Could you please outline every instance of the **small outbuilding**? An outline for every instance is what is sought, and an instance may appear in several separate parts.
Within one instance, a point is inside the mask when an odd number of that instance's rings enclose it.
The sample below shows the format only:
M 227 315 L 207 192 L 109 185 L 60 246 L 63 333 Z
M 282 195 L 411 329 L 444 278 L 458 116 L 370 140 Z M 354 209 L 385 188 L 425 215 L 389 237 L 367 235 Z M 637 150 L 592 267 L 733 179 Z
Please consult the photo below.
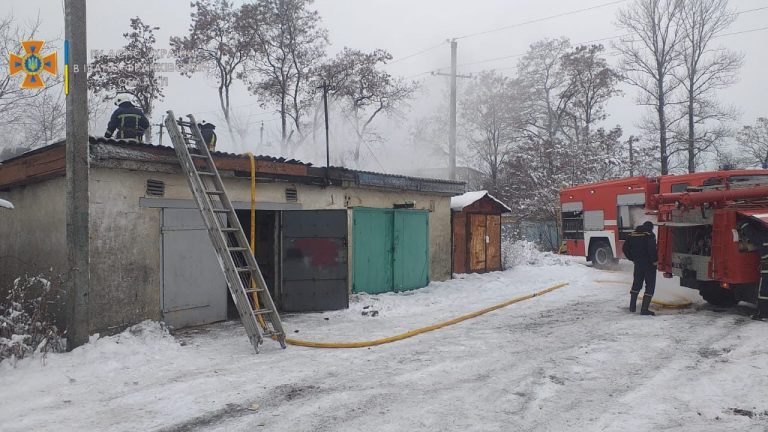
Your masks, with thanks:
M 486 191 L 473 191 L 451 198 L 452 250 L 452 273 L 481 273 L 502 270 L 501 252 L 501 215 L 512 210 Z

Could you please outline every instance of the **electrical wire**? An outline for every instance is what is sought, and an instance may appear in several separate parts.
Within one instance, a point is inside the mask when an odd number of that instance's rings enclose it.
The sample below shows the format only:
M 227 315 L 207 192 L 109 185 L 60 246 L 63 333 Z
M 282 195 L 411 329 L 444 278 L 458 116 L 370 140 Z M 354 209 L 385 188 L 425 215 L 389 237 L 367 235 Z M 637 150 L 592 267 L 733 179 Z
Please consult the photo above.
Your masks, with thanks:
M 742 31 L 734 32 L 732 33 L 722 34 L 715 37 L 723 37 L 735 35 L 744 34 L 760 31 L 763 31 L 768 30 L 768 26 L 766 27 L 756 28 L 754 29 Z
M 519 53 L 515 54 L 509 55 L 458 64 L 457 67 L 464 67 L 468 66 L 521 57 L 527 53 Z M 632 34 L 626 33 L 628 34 L 623 34 L 580 42 L 573 44 L 575 46 L 585 45 L 593 43 L 600 42 L 631 36 Z M 717 35 L 714 38 L 750 33 L 760 31 L 768 30 L 768 27 L 762 27 L 753 29 Z M 731 15 L 741 15 L 749 13 L 756 12 L 768 9 L 768 6 L 739 11 L 735 12 Z M 443 67 L 434 71 L 438 72 L 447 70 L 450 67 Z M 506 67 L 508 68 L 494 69 L 495 70 L 513 69 L 515 67 Z M 414 76 L 420 75 L 428 72 L 423 72 Z
M 488 34 L 532 24 L 541 22 L 552 19 L 576 14 L 588 11 L 602 8 L 626 2 L 628 0 L 618 0 L 606 3 L 605 3 L 590 7 L 574 10 L 553 15 L 521 22 L 485 31 L 478 32 L 465 35 L 454 38 L 456 40 L 464 39 Z
M 390 65 L 395 64 L 423 54 L 433 50 L 437 48 L 441 47 L 447 43 L 447 40 L 437 45 L 432 46 L 406 56 L 398 58 L 386 64 Z

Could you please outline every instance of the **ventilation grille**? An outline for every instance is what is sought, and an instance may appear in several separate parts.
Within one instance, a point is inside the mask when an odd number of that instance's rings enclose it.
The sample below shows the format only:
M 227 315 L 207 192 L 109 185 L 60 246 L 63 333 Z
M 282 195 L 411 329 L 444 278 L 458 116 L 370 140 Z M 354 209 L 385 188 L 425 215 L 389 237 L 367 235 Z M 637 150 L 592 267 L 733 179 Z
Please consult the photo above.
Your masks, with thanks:
M 149 196 L 164 196 L 165 186 L 163 181 L 159 180 L 149 179 L 146 184 L 146 194 Z
M 285 198 L 287 202 L 297 202 L 298 200 L 298 194 L 297 189 L 293 188 L 287 188 L 285 191 Z

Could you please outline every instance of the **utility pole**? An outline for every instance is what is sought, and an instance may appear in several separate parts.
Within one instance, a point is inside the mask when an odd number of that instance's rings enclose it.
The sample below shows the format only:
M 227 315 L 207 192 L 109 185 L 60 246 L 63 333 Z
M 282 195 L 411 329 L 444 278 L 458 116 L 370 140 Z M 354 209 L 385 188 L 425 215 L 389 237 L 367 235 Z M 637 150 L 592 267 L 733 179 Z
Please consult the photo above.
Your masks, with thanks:
M 264 137 L 264 121 L 261 121 L 260 134 L 260 141 L 259 145 L 260 149 L 263 149 Z
M 452 181 L 456 179 L 456 163 L 457 107 L 457 78 L 471 78 L 471 75 L 457 75 L 457 43 L 455 39 L 450 39 L 451 49 L 451 72 L 448 74 L 437 72 L 433 72 L 433 75 L 450 76 L 450 105 L 449 144 L 449 177 Z
M 66 0 L 65 6 L 66 142 L 66 223 L 68 278 L 67 348 L 70 350 L 87 342 L 89 338 L 90 324 L 90 271 L 89 214 L 89 147 L 88 124 L 87 82 L 86 0 Z
M 327 98 L 328 90 L 328 86 L 326 82 L 324 82 L 323 87 L 323 96 L 324 108 L 325 126 L 326 148 L 326 168 L 328 169 L 330 166 L 329 135 L 329 123 L 328 102 Z
M 157 126 L 159 127 L 158 134 L 159 139 L 158 141 L 158 145 L 162 146 L 163 136 L 163 131 L 164 125 L 161 121 Z
M 323 91 L 324 119 L 325 123 L 325 129 L 326 151 L 326 169 L 330 168 L 330 161 L 329 138 L 329 123 L 328 100 L 327 98 L 328 94 L 328 84 L 324 80 L 323 85 L 316 88 L 324 90 Z
M 629 152 L 629 175 L 630 177 L 634 177 L 634 156 L 633 145 L 638 139 L 634 136 L 633 135 L 628 138 Z

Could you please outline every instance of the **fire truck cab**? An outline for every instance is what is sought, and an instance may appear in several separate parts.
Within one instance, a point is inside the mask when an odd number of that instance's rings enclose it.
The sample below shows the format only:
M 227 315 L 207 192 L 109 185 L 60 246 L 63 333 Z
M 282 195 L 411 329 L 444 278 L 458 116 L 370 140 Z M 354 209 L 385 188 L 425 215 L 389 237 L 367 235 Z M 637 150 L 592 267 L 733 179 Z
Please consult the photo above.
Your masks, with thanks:
M 660 194 L 679 193 L 704 187 L 711 187 L 727 183 L 742 182 L 762 176 L 768 179 L 768 170 L 733 170 L 653 177 L 632 177 L 582 185 L 564 189 L 560 191 L 562 237 L 569 255 L 583 256 L 597 267 L 609 267 L 616 263 L 619 258 L 623 258 L 622 249 L 623 242 L 635 227 L 649 220 L 657 224 L 658 210 L 647 207 L 648 202 L 653 195 Z
M 622 257 L 621 248 L 623 242 L 636 226 L 647 220 L 654 220 L 645 211 L 646 189 L 652 180 L 646 177 L 633 177 L 578 186 L 562 190 L 560 194 L 562 231 L 568 254 L 578 256 L 584 256 L 595 265 L 601 267 L 608 267 L 614 264 L 618 258 Z

